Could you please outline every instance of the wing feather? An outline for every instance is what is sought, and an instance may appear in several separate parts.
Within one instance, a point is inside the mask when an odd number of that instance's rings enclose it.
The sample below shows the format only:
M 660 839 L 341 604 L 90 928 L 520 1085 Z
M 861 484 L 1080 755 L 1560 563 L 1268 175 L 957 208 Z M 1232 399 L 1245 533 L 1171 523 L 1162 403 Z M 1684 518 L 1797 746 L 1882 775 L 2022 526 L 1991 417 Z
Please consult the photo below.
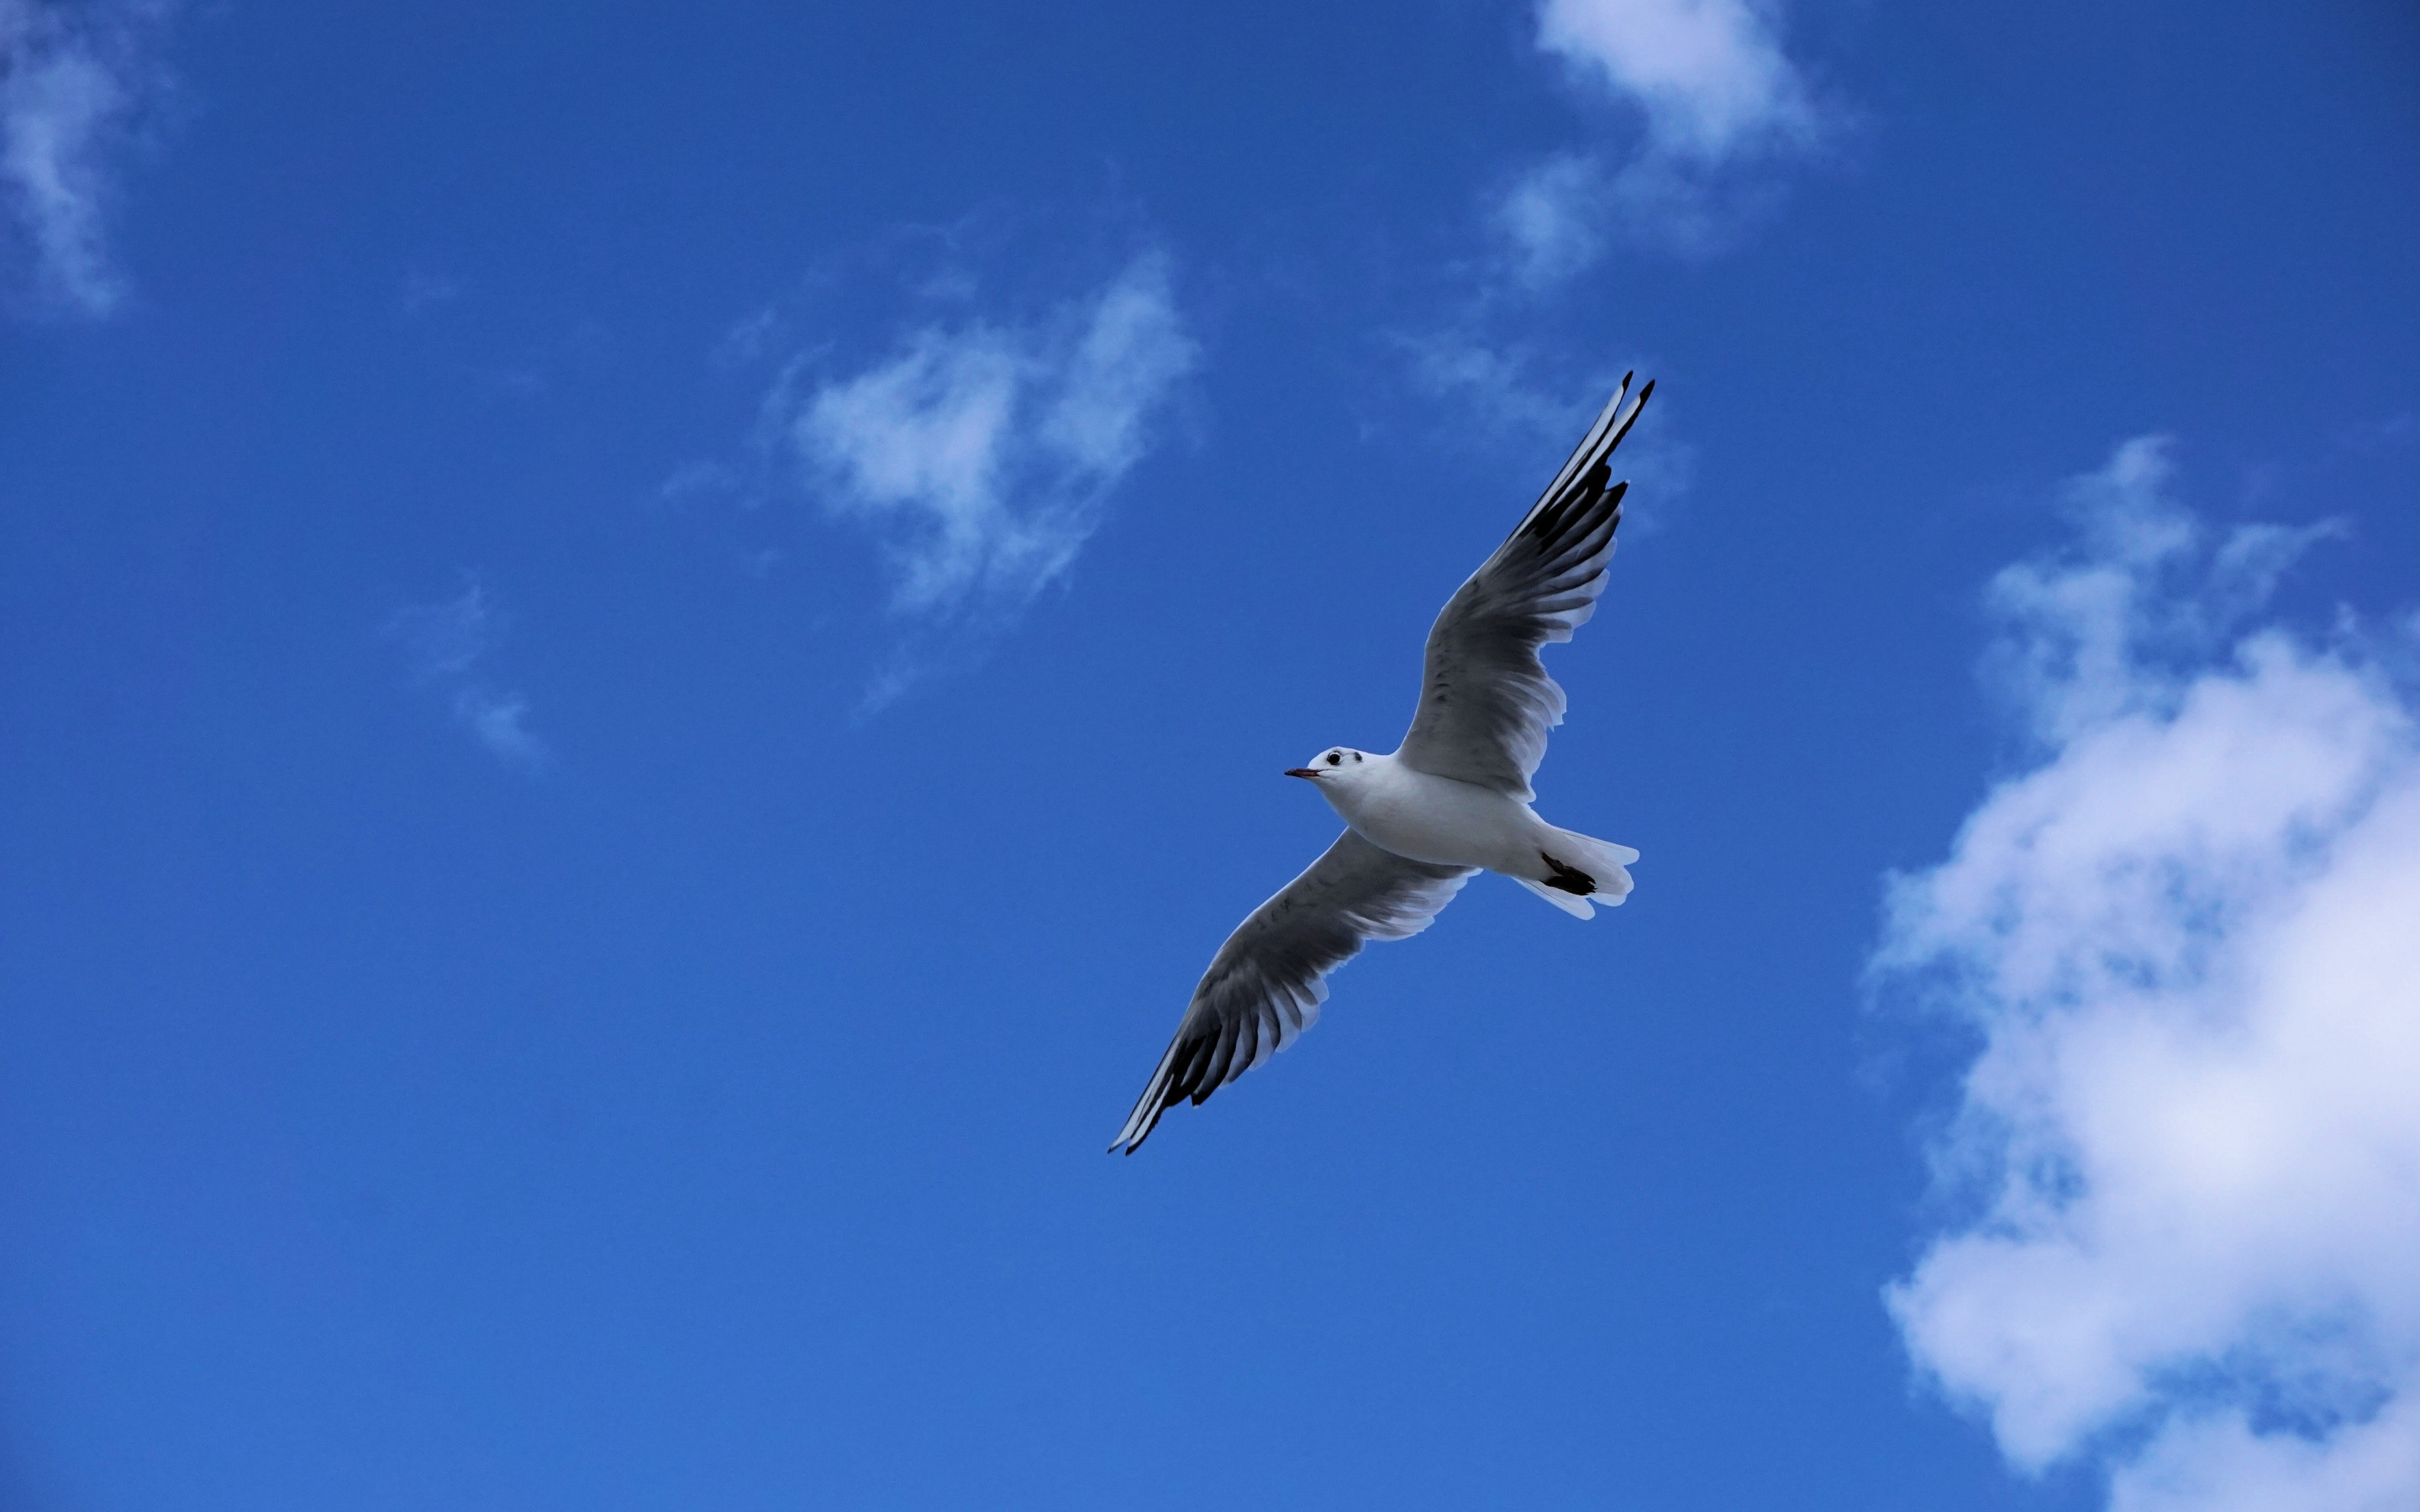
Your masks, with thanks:
M 1404 938 L 1425 928 L 1471 875 L 1470 870 L 1415 861 L 1393 855 L 1347 829 L 1311 866 L 1247 918 L 1216 954 L 1164 1055 L 1109 1150 L 1131 1152 L 1146 1139 L 1166 1109 L 1188 1098 L 1198 1105 L 1218 1088 L 1283 1048 L 1315 1022 L 1326 991 L 1324 979 L 1371 941 Z
M 1427 639 L 1421 700 L 1397 757 L 1419 770 L 1490 787 L 1527 803 L 1535 797 L 1528 781 L 1543 758 L 1548 732 L 1561 721 L 1567 699 L 1538 658 L 1544 644 L 1565 641 L 1591 616 L 1605 582 L 1628 483 L 1611 483 L 1609 456 L 1632 427 L 1655 386 L 1651 379 L 1625 409 L 1629 376 L 1521 523 L 1443 608 Z

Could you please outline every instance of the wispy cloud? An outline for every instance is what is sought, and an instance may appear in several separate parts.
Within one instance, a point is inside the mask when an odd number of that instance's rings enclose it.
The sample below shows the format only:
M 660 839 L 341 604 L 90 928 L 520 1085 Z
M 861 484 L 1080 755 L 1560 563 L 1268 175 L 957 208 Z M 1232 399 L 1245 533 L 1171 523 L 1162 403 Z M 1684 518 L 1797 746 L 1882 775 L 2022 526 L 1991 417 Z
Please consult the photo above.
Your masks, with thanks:
M 2147 438 L 2067 490 L 2080 537 L 2067 553 L 2009 567 L 1990 592 L 2002 631 L 1989 665 L 2031 734 L 2033 756 L 1969 815 L 1943 865 L 1893 882 L 1874 971 L 1887 990 L 1922 996 L 1972 1027 L 1981 1042 L 1936 1158 L 1945 1198 L 1970 1203 L 1887 1296 L 1916 1365 L 1952 1397 L 1987 1416 L 2007 1458 L 2026 1471 L 2082 1457 L 2106 1472 L 2110 1505 L 2132 1512 L 2339 1512 L 2420 1505 L 2420 713 L 2389 669 L 2413 648 L 2342 626 L 2332 645 L 2255 620 L 2276 575 L 2319 532 L 2255 526 L 2218 534 L 2175 501 L 2167 447 Z
M 1775 166 L 1818 150 L 1839 134 L 1843 113 L 1823 101 L 1782 47 L 1779 6 L 1752 0 L 1536 0 L 1535 45 L 1562 65 L 1602 127 L 1593 137 L 1509 170 L 1482 195 L 1478 250 L 1452 265 L 1450 292 L 1435 317 L 1388 333 L 1413 360 L 1406 376 L 1485 433 L 1518 433 L 1525 446 L 1559 442 L 1621 369 L 1605 364 L 1601 342 L 1575 366 L 1571 352 L 1573 283 L 1621 243 L 1697 256 L 1726 248 L 1780 195 Z M 1661 471 L 1668 488 L 1681 485 L 1689 470 L 1685 447 L 1650 439 L 1641 472 Z
M 948 313 L 909 326 L 879 359 L 854 372 L 828 375 L 828 353 L 796 360 L 766 404 L 769 436 L 831 513 L 873 532 L 890 565 L 892 611 L 917 625 L 996 629 L 1066 571 L 1094 530 L 1109 494 L 1151 448 L 1157 419 L 1199 355 L 1176 307 L 1165 257 L 1146 253 L 1092 292 L 1036 311 L 976 311 L 965 279 L 935 289 Z
M 1838 111 L 1823 105 L 1781 45 L 1779 6 L 1743 0 L 1542 0 L 1537 11 L 1537 45 L 1569 64 L 1585 89 L 1612 100 L 1636 120 L 1636 138 L 1626 150 L 1569 150 L 1553 154 L 1518 175 L 1495 201 L 1493 218 L 1516 281 L 1530 287 L 1548 287 L 1590 266 L 1615 234 L 1693 254 L 1717 250 L 1774 198 L 1774 187 L 1759 171 L 1818 148 L 1838 129 Z
M 398 314 L 407 319 L 415 318 L 453 302 L 460 297 L 461 287 L 459 281 L 450 275 L 415 269 L 407 271 L 401 282 L 396 305 Z
M 1533 352 L 1525 347 L 1490 342 L 1466 323 L 1421 332 L 1398 332 L 1396 342 L 1411 361 L 1410 377 L 1431 394 L 1455 399 L 1481 432 L 1511 434 L 1525 443 L 1542 443 L 1568 433 L 1575 439 L 1605 399 L 1599 389 L 1610 390 L 1620 374 L 1607 370 L 1592 373 L 1585 384 L 1550 384 L 1535 375 Z
M 52 0 L 0 0 L 0 221 L 8 240 L 9 280 L 31 291 L 36 307 L 92 317 L 106 316 L 123 301 L 127 287 L 108 246 L 108 221 L 115 195 L 113 160 L 123 148 L 147 100 L 158 92 L 159 77 L 149 59 L 150 44 L 170 11 L 166 3 L 66 4 Z
M 1396 332 L 1392 342 L 1409 361 L 1407 376 L 1416 387 L 1453 407 L 1463 438 L 1512 456 L 1559 456 L 1575 442 L 1621 379 L 1623 368 L 1602 360 L 1584 366 L 1548 361 L 1531 342 L 1490 337 L 1483 308 L 1456 323 L 1423 332 Z M 1658 399 L 1658 421 L 1623 444 L 1624 473 L 1655 500 L 1629 529 L 1635 535 L 1653 529 L 1663 506 L 1688 489 L 1695 472 L 1695 452 L 1673 435 L 1666 401 Z
M 1711 163 L 1807 142 L 1817 131 L 1818 116 L 1800 71 L 1784 56 L 1778 38 L 1778 6 L 1742 0 L 1544 0 L 1538 11 L 1539 45 L 1569 59 L 1644 113 L 1652 150 L 1672 159 Z
M 455 597 L 403 609 L 389 621 L 385 634 L 403 647 L 413 680 L 442 694 L 453 717 L 487 749 L 511 764 L 533 770 L 547 760 L 547 748 L 528 727 L 528 703 L 520 693 L 500 687 L 487 671 L 493 648 L 503 640 L 508 625 L 482 583 L 472 577 Z
M 1590 266 L 1605 250 L 1606 206 L 1611 198 L 1604 164 L 1592 155 L 1569 151 L 1554 154 L 1521 174 L 1491 208 L 1494 227 L 1512 253 L 1512 270 L 1518 284 L 1539 289 L 1559 284 Z

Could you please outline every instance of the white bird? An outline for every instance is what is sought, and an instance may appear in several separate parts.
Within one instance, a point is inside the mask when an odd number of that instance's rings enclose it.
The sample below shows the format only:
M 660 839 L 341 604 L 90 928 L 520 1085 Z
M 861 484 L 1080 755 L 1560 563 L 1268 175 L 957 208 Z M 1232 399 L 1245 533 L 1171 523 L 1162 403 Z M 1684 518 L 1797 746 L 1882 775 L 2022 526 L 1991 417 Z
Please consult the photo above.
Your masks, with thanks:
M 1170 1106 L 1188 1097 L 1197 1103 L 1288 1044 L 1316 1020 L 1328 975 L 1369 941 L 1404 938 L 1426 928 L 1477 869 L 1500 872 L 1576 918 L 1592 918 L 1591 900 L 1617 905 L 1631 889 L 1637 851 L 1551 825 L 1535 814 L 1530 781 L 1567 700 L 1537 657 L 1544 643 L 1565 641 L 1590 617 L 1603 589 L 1627 483 L 1609 483 L 1609 458 L 1654 389 L 1651 380 L 1624 410 L 1630 375 L 1518 527 L 1448 601 L 1428 636 L 1422 690 L 1409 733 L 1391 755 L 1336 746 L 1285 775 L 1313 781 L 1349 827 L 1308 870 L 1253 912 L 1218 951 L 1141 1096 L 1109 1149 L 1134 1151 Z

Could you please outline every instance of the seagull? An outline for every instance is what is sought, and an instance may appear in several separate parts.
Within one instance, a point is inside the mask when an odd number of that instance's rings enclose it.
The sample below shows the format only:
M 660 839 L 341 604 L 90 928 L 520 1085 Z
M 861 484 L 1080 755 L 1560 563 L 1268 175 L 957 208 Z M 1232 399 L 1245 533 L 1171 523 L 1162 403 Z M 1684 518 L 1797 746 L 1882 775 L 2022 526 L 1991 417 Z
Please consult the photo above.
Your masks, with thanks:
M 1218 949 L 1110 1152 L 1137 1150 L 1168 1109 L 1187 1097 L 1196 1103 L 1287 1046 L 1317 1019 L 1327 976 L 1372 940 L 1398 940 L 1423 931 L 1479 869 L 1500 872 L 1563 911 L 1589 919 L 1595 903 L 1618 905 L 1631 889 L 1636 850 L 1550 825 L 1534 812 L 1530 781 L 1567 700 L 1537 656 L 1544 643 L 1566 641 L 1591 615 L 1603 589 L 1628 482 L 1609 483 L 1609 459 L 1654 390 L 1652 379 L 1624 409 L 1630 374 L 1517 528 L 1447 602 L 1428 635 L 1421 693 L 1409 732 L 1390 755 L 1335 746 L 1284 775 L 1312 782 L 1348 827 L 1311 867 L 1249 915 Z

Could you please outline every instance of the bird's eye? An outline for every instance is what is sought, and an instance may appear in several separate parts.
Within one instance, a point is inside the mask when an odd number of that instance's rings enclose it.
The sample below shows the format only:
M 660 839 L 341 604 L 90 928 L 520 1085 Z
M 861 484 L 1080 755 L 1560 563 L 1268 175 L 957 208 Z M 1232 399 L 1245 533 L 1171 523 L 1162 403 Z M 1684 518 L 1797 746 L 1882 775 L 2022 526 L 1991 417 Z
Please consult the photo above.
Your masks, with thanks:
M 1329 752 L 1327 759 L 1331 766 L 1342 764 L 1342 755 L 1336 752 Z

